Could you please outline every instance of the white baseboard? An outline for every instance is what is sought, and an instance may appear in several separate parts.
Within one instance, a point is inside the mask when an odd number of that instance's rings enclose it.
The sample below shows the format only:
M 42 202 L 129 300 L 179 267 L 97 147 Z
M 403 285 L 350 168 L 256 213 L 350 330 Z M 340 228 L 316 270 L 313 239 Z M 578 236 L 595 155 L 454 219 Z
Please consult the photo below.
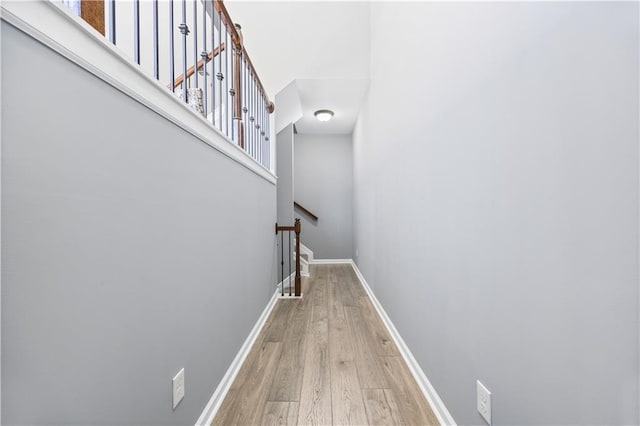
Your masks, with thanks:
M 313 263 L 324 264 L 350 264 L 353 268 L 367 294 L 409 368 L 418 385 L 441 425 L 446 426 L 457 426 L 455 421 L 440 398 L 388 316 L 355 263 L 350 259 L 319 259 Z M 207 426 L 211 424 L 216 414 L 260 332 L 279 298 L 281 282 L 251 332 L 231 364 L 196 423 L 196 426 Z
M 407 364 L 413 376 L 441 425 L 456 426 L 455 421 L 431 384 L 420 366 L 388 316 L 355 263 L 351 260 L 351 264 L 363 287 L 383 322 L 390 334 L 403 358 Z
M 309 264 L 351 264 L 354 262 L 350 259 L 314 259 L 309 261 Z
M 282 281 L 276 285 L 276 291 L 270 300 L 239 351 L 234 359 L 228 369 L 196 423 L 196 425 L 209 426 L 212 422 L 224 399 L 257 338 L 265 323 L 279 298 L 282 298 L 281 293 Z M 289 277 L 285 277 L 284 282 L 293 282 L 296 273 L 292 273 Z M 286 295 L 285 298 L 290 298 Z
M 242 346 L 229 367 L 200 416 L 196 422 L 196 426 L 209 426 L 212 422 L 231 386 L 269 316 L 275 305 L 280 292 L 276 291 L 269 301 L 267 305 Z

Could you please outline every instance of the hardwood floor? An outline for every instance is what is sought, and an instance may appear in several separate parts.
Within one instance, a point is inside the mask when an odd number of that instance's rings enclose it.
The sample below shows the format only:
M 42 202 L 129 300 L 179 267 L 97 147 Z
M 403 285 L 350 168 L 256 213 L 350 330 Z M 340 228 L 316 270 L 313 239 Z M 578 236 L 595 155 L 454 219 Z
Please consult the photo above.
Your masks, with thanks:
M 350 265 L 311 265 L 311 278 L 303 278 L 302 285 L 304 298 L 278 301 L 213 421 L 214 425 L 438 425 L 438 421 L 427 403 Z

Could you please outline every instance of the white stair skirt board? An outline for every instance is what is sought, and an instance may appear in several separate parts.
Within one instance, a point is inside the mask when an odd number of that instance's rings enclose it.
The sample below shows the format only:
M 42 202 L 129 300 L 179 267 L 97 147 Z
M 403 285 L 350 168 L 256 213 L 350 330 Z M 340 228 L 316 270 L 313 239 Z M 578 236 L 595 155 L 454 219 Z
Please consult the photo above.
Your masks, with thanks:
M 303 244 L 302 245 L 302 241 L 300 241 L 300 254 L 306 254 L 309 259 L 309 260 L 313 260 L 313 251 L 308 247 Z
M 308 256 L 308 260 L 311 261 L 315 260 L 314 259 L 314 255 L 312 250 L 311 250 L 301 242 L 300 244 L 300 248 L 301 254 L 305 254 Z
M 304 259 L 303 257 L 300 257 L 301 272 L 301 276 L 305 277 L 309 277 L 310 276 L 309 271 L 309 261 Z
M 456 426 L 455 421 L 431 384 L 420 366 L 388 316 L 355 263 L 351 260 L 351 264 L 356 274 L 377 312 L 395 343 L 404 360 L 407 364 L 413 376 L 441 425 Z
M 309 265 L 313 263 L 314 257 L 313 252 L 306 246 L 301 242 L 300 243 L 301 276 L 308 277 L 310 276 Z M 303 255 L 306 255 L 307 259 L 304 258 Z

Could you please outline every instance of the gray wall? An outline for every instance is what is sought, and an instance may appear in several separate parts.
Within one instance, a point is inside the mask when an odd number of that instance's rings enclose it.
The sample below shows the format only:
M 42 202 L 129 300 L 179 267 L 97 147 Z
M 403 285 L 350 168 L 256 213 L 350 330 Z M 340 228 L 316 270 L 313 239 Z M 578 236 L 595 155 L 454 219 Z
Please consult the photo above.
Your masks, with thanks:
M 494 424 L 638 424 L 638 217 L 638 115 L 638 3 L 371 3 L 371 89 L 354 134 L 355 246 L 360 252 L 356 262 L 458 424 L 483 424 L 475 405 L 475 379 L 479 379 L 493 392 Z
M 285 226 L 292 225 L 294 220 L 293 209 L 294 185 L 294 166 L 293 162 L 294 158 L 294 137 L 293 124 L 289 124 L 276 135 L 276 175 L 278 176 L 277 189 L 277 217 L 278 223 Z
M 301 241 L 314 252 L 314 257 L 321 259 L 337 259 L 352 258 L 353 232 L 352 234 L 353 178 L 352 145 L 351 135 L 317 135 L 297 134 L 295 141 L 294 152 L 295 162 L 295 200 L 320 218 L 316 222 L 300 211 L 296 211 L 296 216 L 302 219 L 302 232 Z
M 275 282 L 273 225 L 276 211 L 275 186 L 3 22 L 2 27 L 2 410 L 4 424 L 194 424 L 272 294 Z M 186 374 L 186 397 L 174 412 L 171 407 L 171 378 L 184 366 Z

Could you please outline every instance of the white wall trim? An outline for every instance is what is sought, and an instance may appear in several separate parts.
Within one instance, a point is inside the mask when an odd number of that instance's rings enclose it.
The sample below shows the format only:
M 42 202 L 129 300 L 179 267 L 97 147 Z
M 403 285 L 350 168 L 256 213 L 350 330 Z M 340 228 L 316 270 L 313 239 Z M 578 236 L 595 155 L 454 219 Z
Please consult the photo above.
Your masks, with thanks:
M 377 312 L 390 334 L 403 358 L 407 364 L 413 376 L 441 425 L 445 425 L 456 426 L 455 421 L 431 384 L 420 366 L 388 316 L 355 263 L 351 259 L 350 263 Z
M 0 1 L 0 18 L 99 78 L 131 98 L 142 104 L 195 137 L 269 182 L 275 185 L 277 177 L 252 158 L 234 143 L 229 141 L 225 136 L 203 117 L 197 115 L 183 102 L 140 68 L 87 23 L 79 17 L 73 15 L 61 4 L 51 1 Z
M 279 293 L 277 290 L 273 295 L 239 351 L 230 365 L 227 371 L 218 385 L 197 421 L 195 426 L 208 426 L 212 424 L 213 420 L 229 390 L 254 344 L 256 340 L 278 300 Z
M 309 264 L 351 264 L 353 263 L 351 259 L 314 259 L 309 261 Z

